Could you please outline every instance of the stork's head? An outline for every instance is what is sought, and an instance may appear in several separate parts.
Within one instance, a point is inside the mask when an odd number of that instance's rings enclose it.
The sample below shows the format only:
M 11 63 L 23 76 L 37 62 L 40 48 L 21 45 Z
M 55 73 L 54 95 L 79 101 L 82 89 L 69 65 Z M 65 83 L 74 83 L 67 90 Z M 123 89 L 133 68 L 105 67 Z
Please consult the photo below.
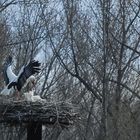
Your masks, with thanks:
M 29 78 L 32 83 L 36 84 L 36 78 L 32 75 L 33 76 L 29 76 L 31 77 Z
M 36 83 L 36 78 L 34 76 L 30 76 L 28 79 L 28 82 L 30 87 L 29 88 L 31 89 L 35 87 Z

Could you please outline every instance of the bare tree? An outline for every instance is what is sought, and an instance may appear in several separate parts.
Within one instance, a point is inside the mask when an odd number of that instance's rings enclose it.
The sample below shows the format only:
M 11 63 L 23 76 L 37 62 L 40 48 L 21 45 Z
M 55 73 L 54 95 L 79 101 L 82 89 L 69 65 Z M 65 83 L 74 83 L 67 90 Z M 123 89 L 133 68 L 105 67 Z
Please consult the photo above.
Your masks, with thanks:
M 55 127 L 55 129 L 46 129 L 50 134 L 46 133 L 46 137 L 50 139 L 81 139 L 88 140 L 92 139 L 99 140 L 131 140 L 137 140 L 140 138 L 139 134 L 138 113 L 140 94 L 139 96 L 140 87 L 139 73 L 140 67 L 139 61 L 140 51 L 139 47 L 140 37 L 139 30 L 140 8 L 140 2 L 137 0 L 131 1 L 121 0 L 117 1 L 109 0 L 91 1 L 69 0 L 47 1 L 41 0 L 27 1 L 21 1 L 17 4 L 19 8 L 18 15 L 15 15 L 13 20 L 8 20 L 13 27 L 11 32 L 8 32 L 8 27 L 6 23 L 0 25 L 0 31 L 2 35 L 0 39 L 1 45 L 4 50 L 8 46 L 12 46 L 11 52 L 13 53 L 17 61 L 16 65 L 16 69 L 19 69 L 20 65 L 35 57 L 41 59 L 42 63 L 42 70 L 38 78 L 37 88 L 36 92 L 40 94 L 49 102 L 56 102 L 63 101 L 79 107 L 79 113 L 81 116 L 81 121 L 75 123 L 74 127 L 69 130 L 64 130 L 60 127 Z M 2 50 L 2 52 L 2 58 L 6 57 Z M 11 40 L 7 41 L 9 37 Z M 135 103 L 137 99 L 138 104 Z

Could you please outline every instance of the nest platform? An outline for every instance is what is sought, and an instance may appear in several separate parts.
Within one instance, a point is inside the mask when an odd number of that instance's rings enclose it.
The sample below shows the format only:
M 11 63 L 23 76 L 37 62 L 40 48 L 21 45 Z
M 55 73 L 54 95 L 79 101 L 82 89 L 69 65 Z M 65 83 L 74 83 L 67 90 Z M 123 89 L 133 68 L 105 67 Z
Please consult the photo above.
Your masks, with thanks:
M 72 105 L 72 104 L 64 102 L 62 102 L 48 103 L 47 101 L 43 102 L 31 102 L 23 100 L 16 101 L 11 98 L 12 99 L 6 99 L 2 97 L 0 97 L 0 123 L 7 124 L 17 125 L 22 124 L 26 124 L 27 132 L 27 140 L 37 139 L 38 140 L 42 140 L 42 125 L 45 125 L 46 127 L 50 126 L 54 126 L 54 128 L 57 124 L 63 128 L 67 127 L 74 124 L 75 121 L 79 119 L 78 113 L 77 112 L 77 108 Z
M 40 102 L 28 102 L 24 100 L 15 101 L 2 98 L 0 98 L 0 123 L 24 123 L 35 122 L 43 124 L 54 125 L 52 124 L 58 123 L 61 125 L 65 126 L 73 124 L 74 120 L 78 117 L 76 106 L 75 108 L 72 104 L 61 102 L 54 103 Z

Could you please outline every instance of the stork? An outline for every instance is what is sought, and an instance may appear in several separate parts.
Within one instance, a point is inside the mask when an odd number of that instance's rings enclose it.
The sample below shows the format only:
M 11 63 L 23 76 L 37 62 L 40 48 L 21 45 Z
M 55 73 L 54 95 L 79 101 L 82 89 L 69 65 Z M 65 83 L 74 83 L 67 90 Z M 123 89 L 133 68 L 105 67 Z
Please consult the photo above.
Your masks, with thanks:
M 12 67 L 12 58 L 10 55 L 6 60 L 3 67 L 3 73 L 6 86 L 6 90 L 7 88 L 8 90 L 12 89 L 12 86 L 17 92 L 17 94 L 18 100 L 20 96 L 19 93 L 23 87 L 25 85 L 29 83 L 27 82 L 32 82 L 32 85 L 36 84 L 35 83 L 35 79 L 33 78 L 34 76 L 32 75 L 37 74 L 38 74 L 40 70 L 40 65 L 42 65 L 38 62 L 40 61 L 32 60 L 26 65 L 24 67 L 23 65 L 18 74 L 19 75 L 15 75 L 15 74 L 12 70 L 11 65 Z

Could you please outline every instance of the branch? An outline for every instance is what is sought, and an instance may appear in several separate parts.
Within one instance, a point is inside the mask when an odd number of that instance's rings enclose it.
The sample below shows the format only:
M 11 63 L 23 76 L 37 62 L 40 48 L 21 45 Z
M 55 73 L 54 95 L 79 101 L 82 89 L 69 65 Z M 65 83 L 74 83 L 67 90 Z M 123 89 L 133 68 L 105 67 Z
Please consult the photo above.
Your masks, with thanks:
M 109 79 L 109 81 L 120 85 L 129 91 L 139 99 L 140 99 L 140 96 L 134 91 L 125 84 L 123 83 L 121 83 L 112 79 Z
M 11 5 L 17 4 L 18 3 L 14 1 L 16 0 L 12 0 L 12 1 L 4 5 L 4 4 L 0 7 L 0 12 L 4 11 L 5 9 Z M 3 2 L 5 3 L 7 1 Z
M 126 30 L 126 34 L 129 30 L 129 29 L 134 22 L 135 20 L 138 16 L 140 12 L 140 7 L 137 12 L 136 12 L 134 17 L 131 21 Z M 139 4 L 138 8 L 140 6 Z
M 139 55 L 140 57 L 140 52 L 135 49 L 132 48 L 126 44 L 121 42 L 122 41 L 119 41 L 111 32 L 112 37 L 120 44 L 124 46 L 132 51 L 133 51 Z M 139 38 L 140 40 L 140 37 Z

